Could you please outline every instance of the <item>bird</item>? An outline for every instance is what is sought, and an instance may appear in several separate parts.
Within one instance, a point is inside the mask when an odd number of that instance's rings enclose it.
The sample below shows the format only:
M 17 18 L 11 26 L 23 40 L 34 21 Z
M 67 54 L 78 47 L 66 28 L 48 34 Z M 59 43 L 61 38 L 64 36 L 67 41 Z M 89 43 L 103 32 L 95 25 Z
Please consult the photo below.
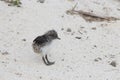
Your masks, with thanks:
M 35 53 L 42 53 L 43 55 L 42 54 L 42 59 L 45 64 L 48 65 L 52 65 L 56 62 L 50 62 L 48 59 L 47 54 L 43 54 L 42 52 L 42 49 L 53 41 L 53 40 L 57 39 L 61 40 L 60 39 L 58 36 L 57 32 L 54 30 L 50 30 L 48 31 L 44 34 L 40 36 L 39 36 L 34 39 L 32 44 L 33 50 Z

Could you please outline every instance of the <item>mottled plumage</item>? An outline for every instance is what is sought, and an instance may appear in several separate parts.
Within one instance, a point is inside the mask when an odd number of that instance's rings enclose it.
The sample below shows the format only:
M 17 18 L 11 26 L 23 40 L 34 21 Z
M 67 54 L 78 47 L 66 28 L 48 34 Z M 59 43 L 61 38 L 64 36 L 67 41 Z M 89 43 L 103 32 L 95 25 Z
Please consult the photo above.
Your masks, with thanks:
M 43 51 L 41 50 L 44 46 L 48 46 L 46 45 L 52 42 L 52 40 L 56 39 L 60 39 L 58 36 L 57 32 L 55 30 L 51 30 L 47 32 L 43 35 L 41 36 L 39 36 L 33 40 L 33 42 L 32 46 L 35 53 L 40 53 Z M 43 55 L 42 58 L 43 60 L 46 65 L 50 65 L 54 64 L 54 62 L 50 62 L 47 57 L 47 53 L 46 55 Z

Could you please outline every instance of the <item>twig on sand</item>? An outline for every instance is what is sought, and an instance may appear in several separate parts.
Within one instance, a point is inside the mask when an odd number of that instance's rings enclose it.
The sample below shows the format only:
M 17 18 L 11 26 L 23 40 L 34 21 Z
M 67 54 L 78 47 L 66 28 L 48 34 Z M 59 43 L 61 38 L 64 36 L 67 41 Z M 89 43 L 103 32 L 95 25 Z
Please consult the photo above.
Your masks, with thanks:
M 113 21 L 120 20 L 119 18 L 111 17 L 101 16 L 94 13 L 92 12 L 94 11 L 85 12 L 87 11 L 79 10 L 75 10 L 75 9 L 77 5 L 77 3 L 71 10 L 67 10 L 66 14 L 67 13 L 68 14 L 75 15 L 79 15 L 85 19 L 85 20 L 90 22 L 95 21 L 99 21 L 97 22 L 102 21 Z

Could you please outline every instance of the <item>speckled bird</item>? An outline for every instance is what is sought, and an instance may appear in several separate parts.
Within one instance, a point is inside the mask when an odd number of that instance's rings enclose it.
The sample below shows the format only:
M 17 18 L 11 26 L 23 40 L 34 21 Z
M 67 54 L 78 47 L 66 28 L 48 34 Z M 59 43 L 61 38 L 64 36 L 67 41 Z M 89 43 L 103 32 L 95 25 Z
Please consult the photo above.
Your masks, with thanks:
M 57 39 L 61 40 L 60 39 L 58 36 L 57 32 L 54 30 L 49 30 L 49 31 L 42 35 L 37 37 L 33 40 L 33 45 L 32 43 L 33 51 L 36 53 L 42 53 L 42 48 L 43 48 L 52 42 L 53 40 Z M 46 65 L 51 65 L 55 63 L 56 62 L 50 62 L 48 59 L 47 54 L 44 55 L 43 53 L 42 58 L 42 59 Z

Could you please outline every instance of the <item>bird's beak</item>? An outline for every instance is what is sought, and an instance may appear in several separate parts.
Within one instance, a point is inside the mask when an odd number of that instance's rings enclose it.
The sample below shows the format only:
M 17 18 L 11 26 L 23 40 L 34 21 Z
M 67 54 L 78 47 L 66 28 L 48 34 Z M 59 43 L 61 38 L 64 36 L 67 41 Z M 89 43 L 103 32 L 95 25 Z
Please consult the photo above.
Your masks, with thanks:
M 58 37 L 57 39 L 61 40 L 59 39 L 62 39 Z

